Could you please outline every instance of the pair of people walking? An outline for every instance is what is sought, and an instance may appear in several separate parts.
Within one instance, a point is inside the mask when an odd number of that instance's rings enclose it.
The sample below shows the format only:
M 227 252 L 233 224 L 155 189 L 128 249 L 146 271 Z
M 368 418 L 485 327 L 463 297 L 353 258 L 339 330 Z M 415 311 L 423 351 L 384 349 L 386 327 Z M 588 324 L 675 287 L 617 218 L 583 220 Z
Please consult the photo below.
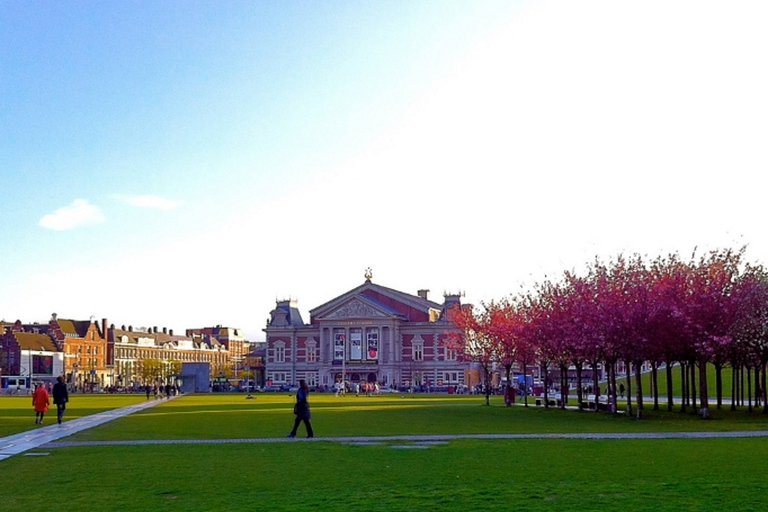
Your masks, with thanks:
M 38 383 L 32 397 L 32 404 L 36 415 L 35 424 L 43 425 L 44 415 L 49 410 L 50 402 L 50 396 L 45 386 Z M 53 402 L 57 407 L 57 423 L 61 424 L 68 400 L 68 391 L 63 376 L 58 376 L 56 384 L 52 387 Z
M 294 413 L 296 417 L 292 431 L 286 436 L 293 439 L 296 435 L 300 424 L 303 420 L 307 431 L 307 438 L 312 438 L 314 435 L 310 420 L 311 416 L 309 402 L 308 403 L 309 388 L 305 380 L 299 380 L 299 388 L 296 397 L 296 403 L 294 406 Z

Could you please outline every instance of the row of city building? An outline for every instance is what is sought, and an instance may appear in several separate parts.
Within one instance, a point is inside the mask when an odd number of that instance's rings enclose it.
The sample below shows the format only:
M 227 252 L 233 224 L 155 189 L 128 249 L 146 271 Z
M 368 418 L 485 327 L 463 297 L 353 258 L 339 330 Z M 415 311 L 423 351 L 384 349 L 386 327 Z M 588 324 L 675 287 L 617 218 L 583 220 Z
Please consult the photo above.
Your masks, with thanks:
M 3 388 L 62 375 L 74 386 L 95 388 L 139 386 L 154 374 L 173 373 L 172 366 L 183 362 L 209 363 L 212 378 L 224 377 L 251 376 L 257 384 L 295 384 L 302 378 L 311 386 L 330 387 L 342 381 L 352 385 L 370 382 L 392 387 L 411 386 L 447 387 L 472 386 L 480 380 L 479 373 L 444 343 L 452 327 L 446 316 L 450 308 L 461 305 L 460 294 L 444 294 L 442 303 L 431 301 L 428 290 L 420 290 L 414 295 L 373 283 L 369 271 L 363 284 L 311 310 L 308 323 L 303 319 L 294 300 L 280 300 L 271 312 L 265 326 L 266 342 L 257 351 L 244 337 L 240 329 L 217 327 L 187 330 L 182 337 L 166 329 L 117 327 L 107 322 L 63 320 L 54 315 L 47 324 L 0 323 L 0 372 Z M 164 371 L 145 369 L 148 360 L 159 361 L 168 366 Z
M 247 363 L 249 346 L 240 329 L 219 326 L 187 330 L 184 335 L 174 335 L 172 329 L 117 327 L 107 321 L 59 319 L 54 313 L 47 323 L 0 322 L 0 386 L 4 389 L 28 389 L 34 382 L 54 380 L 58 376 L 63 376 L 71 386 L 80 389 L 97 391 L 112 387 L 123 388 L 144 385 L 147 381 L 168 377 L 184 362 L 208 363 L 214 376 L 228 374 Z

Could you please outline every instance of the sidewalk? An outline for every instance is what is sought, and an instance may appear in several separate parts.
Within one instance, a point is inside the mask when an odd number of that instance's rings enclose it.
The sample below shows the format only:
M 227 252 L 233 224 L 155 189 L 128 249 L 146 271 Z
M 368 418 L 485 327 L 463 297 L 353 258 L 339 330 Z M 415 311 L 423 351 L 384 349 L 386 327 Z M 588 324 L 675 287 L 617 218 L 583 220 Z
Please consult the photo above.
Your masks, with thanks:
M 169 400 L 149 400 L 132 405 L 64 422 L 59 426 L 55 421 L 55 408 L 52 415 L 47 416 L 54 422 L 49 425 L 6 437 L 0 439 L 0 460 L 2 460 L 79 432 L 156 405 Z

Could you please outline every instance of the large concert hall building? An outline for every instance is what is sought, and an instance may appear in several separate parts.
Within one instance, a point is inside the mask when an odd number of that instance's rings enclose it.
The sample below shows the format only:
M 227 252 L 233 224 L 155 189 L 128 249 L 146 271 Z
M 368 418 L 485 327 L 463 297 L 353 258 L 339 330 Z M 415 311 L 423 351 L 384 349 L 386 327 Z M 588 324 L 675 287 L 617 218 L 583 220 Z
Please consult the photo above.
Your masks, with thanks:
M 363 284 L 311 310 L 308 324 L 304 322 L 293 300 L 278 301 L 265 329 L 267 344 L 266 368 L 267 380 L 274 384 L 295 384 L 303 378 L 312 386 L 332 386 L 343 379 L 352 385 L 365 381 L 378 383 L 383 386 L 454 386 L 464 384 L 468 363 L 459 360 L 455 351 L 443 346 L 447 335 L 453 328 L 446 318 L 448 309 L 460 305 L 460 294 L 446 294 L 442 304 L 431 301 L 427 290 L 419 290 L 415 296 L 373 283 L 369 270 Z

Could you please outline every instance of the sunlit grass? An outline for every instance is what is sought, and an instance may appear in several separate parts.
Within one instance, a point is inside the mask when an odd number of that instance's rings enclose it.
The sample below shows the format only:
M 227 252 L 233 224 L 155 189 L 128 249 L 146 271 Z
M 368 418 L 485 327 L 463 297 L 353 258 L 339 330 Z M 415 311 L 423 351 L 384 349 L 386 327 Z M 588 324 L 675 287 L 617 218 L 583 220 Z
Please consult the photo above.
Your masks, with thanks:
M 0 471 L 14 476 L 2 482 L 3 511 L 58 509 L 65 502 L 68 507 L 128 511 L 158 510 L 191 511 L 264 509 L 272 511 L 337 510 L 359 509 L 368 511 L 567 510 L 753 510 L 761 510 L 762 471 L 768 448 L 763 439 L 573 440 L 530 439 L 500 440 L 462 439 L 436 445 L 421 445 L 414 441 L 382 442 L 366 445 L 322 441 L 322 437 L 516 433 L 633 432 L 713 430 L 766 430 L 767 416 L 743 411 L 718 413 L 713 421 L 702 421 L 696 415 L 649 411 L 642 422 L 619 415 L 538 407 L 505 407 L 500 397 L 493 397 L 491 406 L 483 406 L 483 396 L 434 396 L 336 397 L 331 394 L 312 394 L 313 425 L 320 439 L 310 442 L 283 439 L 293 421 L 291 395 L 266 393 L 249 400 L 240 394 L 182 396 L 63 440 L 206 440 L 204 444 L 177 444 L 40 448 L 36 457 L 15 456 L 0 462 Z M 215 444 L 218 439 L 266 439 L 269 443 Z M 73 401 L 89 410 L 112 403 L 108 397 L 103 402 Z M 28 484 L 41 479 L 46 485 L 38 488 Z
M 35 416 L 30 397 L 26 396 L 0 396 L 0 437 L 6 436 L 38 428 L 34 423 Z M 67 421 L 144 401 L 145 397 L 141 395 L 89 395 L 71 394 L 64 421 Z M 50 409 L 45 418 L 45 423 L 50 424 L 56 422 L 56 407 L 51 403 Z

